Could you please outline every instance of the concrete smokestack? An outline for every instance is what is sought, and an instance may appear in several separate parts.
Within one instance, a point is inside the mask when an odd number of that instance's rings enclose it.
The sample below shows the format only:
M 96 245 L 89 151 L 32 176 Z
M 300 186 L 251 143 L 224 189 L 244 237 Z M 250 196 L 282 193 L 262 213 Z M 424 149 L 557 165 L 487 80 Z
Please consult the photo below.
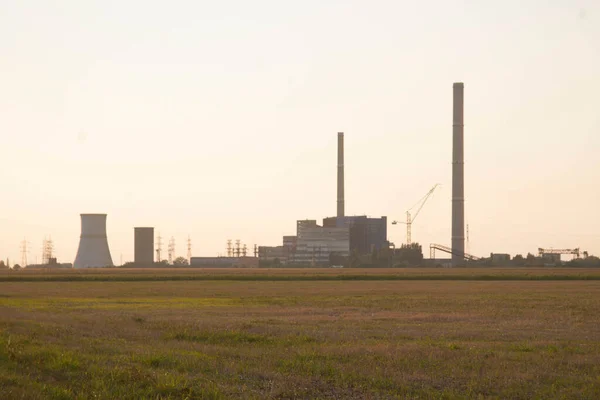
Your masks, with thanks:
M 344 133 L 339 131 L 338 136 L 338 161 L 337 184 L 337 217 L 339 218 L 345 216 L 345 206 L 344 183 Z
M 464 232 L 464 83 L 453 83 L 453 160 L 452 169 L 453 173 L 452 178 L 452 247 L 454 254 L 452 256 L 452 265 L 456 266 L 464 264 L 465 239 Z
M 106 214 L 81 214 L 81 233 L 79 247 L 74 264 L 74 268 L 81 268 L 100 267 L 113 266 L 113 264 L 107 240 L 106 227 Z

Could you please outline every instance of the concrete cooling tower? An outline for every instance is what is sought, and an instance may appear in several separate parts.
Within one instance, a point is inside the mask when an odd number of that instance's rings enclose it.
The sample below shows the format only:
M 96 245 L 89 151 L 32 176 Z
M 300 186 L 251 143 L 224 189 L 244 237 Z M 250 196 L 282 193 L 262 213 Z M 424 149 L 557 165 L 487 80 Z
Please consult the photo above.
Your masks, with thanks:
M 106 228 L 106 214 L 81 214 L 81 233 L 79 246 L 74 264 L 74 268 L 85 268 L 113 266 L 107 239 Z

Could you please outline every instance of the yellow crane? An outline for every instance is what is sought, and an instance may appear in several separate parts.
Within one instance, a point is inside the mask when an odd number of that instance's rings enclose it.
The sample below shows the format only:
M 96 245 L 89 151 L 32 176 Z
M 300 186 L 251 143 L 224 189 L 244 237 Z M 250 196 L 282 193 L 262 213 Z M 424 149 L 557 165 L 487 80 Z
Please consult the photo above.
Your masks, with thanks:
M 435 190 L 441 184 L 436 184 L 430 189 L 428 193 L 419 200 L 416 204 L 406 211 L 406 222 L 393 221 L 392 223 L 393 225 L 402 224 L 406 224 L 407 228 L 407 245 L 411 245 L 412 242 L 411 237 L 412 224 L 418 216 L 424 205 Z M 417 207 L 418 207 L 414 215 L 411 215 L 411 211 Z

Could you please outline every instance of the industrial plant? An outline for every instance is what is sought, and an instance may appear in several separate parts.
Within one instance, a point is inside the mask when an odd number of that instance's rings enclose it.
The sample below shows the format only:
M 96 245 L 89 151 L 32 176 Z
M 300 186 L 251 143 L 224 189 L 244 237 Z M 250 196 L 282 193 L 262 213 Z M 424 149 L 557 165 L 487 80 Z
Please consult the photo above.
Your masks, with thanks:
M 375 266 L 420 265 L 456 267 L 466 265 L 559 265 L 563 254 L 571 255 L 576 259 L 589 257 L 587 252 L 577 249 L 554 249 L 540 248 L 537 257 L 533 255 L 511 257 L 505 253 L 492 253 L 489 258 L 475 256 L 464 250 L 466 238 L 468 246 L 468 230 L 465 238 L 464 121 L 464 83 L 458 82 L 453 84 L 452 135 L 452 204 L 450 245 L 431 243 L 429 247 L 429 259 L 423 261 L 422 246 L 412 241 L 411 232 L 412 226 L 427 201 L 440 184 L 435 184 L 414 206 L 406 211 L 406 221 L 392 221 L 393 225 L 406 224 L 406 242 L 398 248 L 388 240 L 387 229 L 388 220 L 386 216 L 375 218 L 364 215 L 347 216 L 345 208 L 344 132 L 337 132 L 337 186 L 336 215 L 323 218 L 320 225 L 317 219 L 296 220 L 294 234 L 283 236 L 279 244 L 272 246 L 254 246 L 253 254 L 249 254 L 248 246 L 239 240 L 228 240 L 226 253 L 215 257 L 192 257 L 191 238 L 187 239 L 187 258 L 175 256 L 175 240 L 172 236 L 168 243 L 168 260 L 162 258 L 162 239 L 160 232 L 155 240 L 154 227 L 134 227 L 134 262 L 126 262 L 125 266 L 150 267 L 170 265 L 200 267 L 240 267 L 251 268 L 263 266 Z M 72 266 L 76 268 L 110 267 L 114 265 L 108 243 L 106 226 L 107 214 L 81 214 L 81 233 L 78 251 Z M 31 264 L 40 267 L 70 267 L 72 264 L 59 264 L 53 254 L 52 239 L 44 239 L 42 264 Z M 22 243 L 22 265 L 27 266 L 27 240 Z M 436 258 L 436 251 L 448 254 L 447 258 Z
M 316 220 L 300 220 L 296 222 L 296 235 L 283 237 L 281 246 L 259 246 L 258 251 L 259 257 L 263 264 L 275 263 L 285 265 L 300 265 L 323 266 L 331 265 L 349 258 L 351 254 L 364 254 L 390 247 L 387 238 L 387 217 L 375 218 L 370 218 L 366 216 L 345 216 L 344 143 L 344 132 L 338 132 L 338 139 L 337 154 L 338 159 L 337 168 L 337 216 L 324 218 L 322 225 L 318 225 Z

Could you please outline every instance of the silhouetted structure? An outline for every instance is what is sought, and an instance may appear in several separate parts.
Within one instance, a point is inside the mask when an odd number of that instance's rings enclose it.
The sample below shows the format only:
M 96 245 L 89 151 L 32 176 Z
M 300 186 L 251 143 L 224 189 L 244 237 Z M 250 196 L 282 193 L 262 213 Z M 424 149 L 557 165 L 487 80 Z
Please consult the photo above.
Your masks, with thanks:
M 366 216 L 350 216 L 346 217 L 331 217 L 323 219 L 323 227 L 332 228 L 332 227 L 345 228 L 349 229 L 350 247 L 350 252 L 356 251 L 360 254 L 365 254 L 370 253 L 374 250 L 379 250 L 388 247 L 387 234 L 387 217 L 375 218 L 369 218 Z
M 344 182 L 344 133 L 339 131 L 338 136 L 338 160 L 337 183 L 337 217 L 340 218 L 345 216 L 345 205 Z
M 453 138 L 452 191 L 452 235 L 451 240 L 452 244 L 452 266 L 464 264 L 465 243 L 464 226 L 464 83 L 454 83 L 453 88 Z
M 134 227 L 134 263 L 137 264 L 152 265 L 154 261 L 154 227 Z
M 79 246 L 73 268 L 105 267 L 113 265 L 108 244 L 106 230 L 106 224 L 107 214 L 81 214 L 81 233 Z

